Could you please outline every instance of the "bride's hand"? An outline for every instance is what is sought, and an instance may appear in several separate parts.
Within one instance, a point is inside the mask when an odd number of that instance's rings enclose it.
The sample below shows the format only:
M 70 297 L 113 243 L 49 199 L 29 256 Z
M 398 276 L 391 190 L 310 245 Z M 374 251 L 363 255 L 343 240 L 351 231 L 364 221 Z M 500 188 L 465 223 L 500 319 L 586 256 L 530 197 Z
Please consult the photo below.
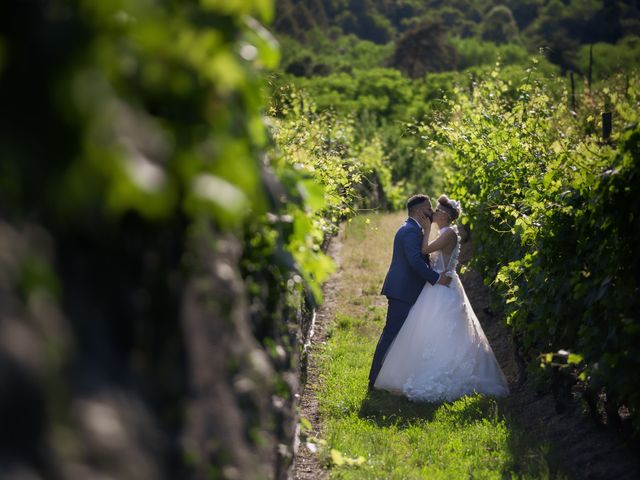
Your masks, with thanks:
M 437 283 L 438 284 L 448 287 L 452 280 L 452 277 L 448 276 L 447 272 L 443 272 L 438 280 Z
M 425 232 L 429 232 L 429 231 L 431 227 L 431 220 L 426 215 L 424 212 L 419 212 L 417 216 L 418 218 L 417 217 L 418 222 Z

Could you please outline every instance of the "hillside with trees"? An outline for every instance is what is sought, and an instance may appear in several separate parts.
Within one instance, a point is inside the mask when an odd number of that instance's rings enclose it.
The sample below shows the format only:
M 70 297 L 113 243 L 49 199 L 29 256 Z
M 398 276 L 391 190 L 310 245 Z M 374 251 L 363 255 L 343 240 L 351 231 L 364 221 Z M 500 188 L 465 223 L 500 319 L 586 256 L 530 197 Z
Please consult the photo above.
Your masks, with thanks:
M 449 1 L 387 0 L 315 0 L 311 1 L 279 0 L 276 4 L 277 12 L 274 27 L 278 34 L 294 40 L 299 48 L 316 47 L 317 29 L 333 42 L 340 42 L 341 37 L 352 35 L 359 40 L 381 45 L 393 44 L 396 53 L 381 60 L 380 65 L 401 65 L 392 60 L 413 38 L 420 37 L 423 41 L 418 43 L 425 57 L 432 58 L 426 71 L 441 71 L 461 69 L 465 66 L 455 62 L 455 43 L 461 39 L 472 39 L 492 43 L 496 46 L 507 44 L 519 45 L 531 53 L 543 50 L 546 57 L 563 71 L 571 70 L 586 74 L 586 66 L 581 51 L 587 44 L 619 44 L 609 69 L 629 65 L 628 61 L 637 62 L 637 55 L 632 59 L 628 51 L 638 51 L 637 39 L 630 41 L 630 37 L 637 37 L 640 33 L 640 7 L 637 1 L 543 0 L 472 1 L 465 0 Z M 329 65 L 331 71 L 340 70 L 340 65 Z

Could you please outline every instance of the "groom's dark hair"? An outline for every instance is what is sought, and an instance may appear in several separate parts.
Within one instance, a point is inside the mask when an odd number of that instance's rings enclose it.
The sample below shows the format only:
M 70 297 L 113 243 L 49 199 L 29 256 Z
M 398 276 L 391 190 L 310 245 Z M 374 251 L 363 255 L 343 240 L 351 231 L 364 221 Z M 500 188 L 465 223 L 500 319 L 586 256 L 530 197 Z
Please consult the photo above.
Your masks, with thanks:
M 423 194 L 419 194 L 413 196 L 408 199 L 407 204 L 407 209 L 410 213 L 414 206 L 420 205 L 426 202 L 430 202 L 430 200 L 428 196 Z

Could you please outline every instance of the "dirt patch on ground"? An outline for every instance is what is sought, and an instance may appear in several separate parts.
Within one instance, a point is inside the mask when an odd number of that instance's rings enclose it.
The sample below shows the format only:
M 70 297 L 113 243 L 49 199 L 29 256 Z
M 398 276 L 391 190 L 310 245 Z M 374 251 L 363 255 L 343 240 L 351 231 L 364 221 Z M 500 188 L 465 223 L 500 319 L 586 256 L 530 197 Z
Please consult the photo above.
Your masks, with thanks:
M 527 380 L 523 366 L 516 354 L 516 346 L 502 318 L 492 313 L 489 307 L 489 290 L 477 272 L 470 270 L 461 275 L 465 290 L 510 385 L 511 393 L 506 401 L 507 415 L 531 434 L 548 440 L 552 447 L 552 455 L 572 479 L 613 479 L 630 480 L 640 478 L 640 466 L 638 445 L 627 445 L 618 434 L 599 425 L 593 420 L 578 397 L 564 401 L 560 405 L 551 393 L 539 394 Z M 473 254 L 471 241 L 464 241 L 461 246 L 461 263 L 468 261 Z
M 342 249 L 342 240 L 344 233 L 344 224 L 338 235 L 331 239 L 327 253 L 333 259 L 337 266 L 337 270 L 323 287 L 324 302 L 316 312 L 315 322 L 306 347 L 306 381 L 301 394 L 299 415 L 311 423 L 311 430 L 302 437 L 309 437 L 322 438 L 322 429 L 317 397 L 317 390 L 320 386 L 320 373 L 316 355 L 317 351 L 326 342 L 327 328 L 335 313 L 336 299 L 336 293 L 339 286 L 341 274 L 340 265 L 340 256 Z M 321 464 L 318 454 L 310 450 L 304 438 L 297 445 L 295 455 L 295 463 L 293 469 L 293 475 L 295 480 L 322 480 L 328 478 L 330 472 Z

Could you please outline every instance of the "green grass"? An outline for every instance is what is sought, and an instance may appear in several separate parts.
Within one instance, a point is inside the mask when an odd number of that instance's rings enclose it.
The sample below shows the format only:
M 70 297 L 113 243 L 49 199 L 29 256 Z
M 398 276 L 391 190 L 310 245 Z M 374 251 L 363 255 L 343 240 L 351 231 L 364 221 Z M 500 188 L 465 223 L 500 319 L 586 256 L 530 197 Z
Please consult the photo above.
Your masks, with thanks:
M 373 277 L 382 280 L 388 261 L 388 252 L 399 216 L 374 215 L 370 225 L 356 219 L 345 236 L 343 249 L 342 278 L 335 319 L 329 328 L 327 341 L 318 358 L 322 374 L 318 398 L 323 425 L 323 448 L 320 453 L 333 478 L 347 479 L 486 479 L 523 478 L 530 479 L 561 478 L 550 460 L 549 449 L 545 444 L 530 437 L 509 422 L 499 401 L 477 395 L 442 404 L 413 403 L 403 398 L 382 392 L 367 393 L 366 387 L 371 358 L 384 321 L 385 309 L 377 296 L 378 291 L 370 286 Z M 360 303 L 354 304 L 354 292 L 359 286 L 367 285 L 361 292 Z M 361 262 L 364 254 L 370 261 Z

